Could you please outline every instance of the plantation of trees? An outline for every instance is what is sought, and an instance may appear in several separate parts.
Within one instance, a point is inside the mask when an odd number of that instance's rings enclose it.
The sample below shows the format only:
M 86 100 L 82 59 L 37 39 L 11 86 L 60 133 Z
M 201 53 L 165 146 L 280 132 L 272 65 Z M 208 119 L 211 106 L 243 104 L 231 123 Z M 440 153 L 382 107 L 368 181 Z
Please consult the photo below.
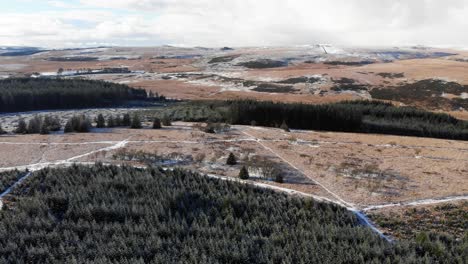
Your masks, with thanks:
M 164 171 L 158 168 L 140 169 L 124 167 L 98 165 L 89 167 L 77 166 L 59 169 L 46 169 L 34 173 L 23 186 L 18 187 L 13 193 L 15 200 L 0 211 L 0 263 L 7 263 L 342 263 L 465 263 L 468 259 L 468 238 L 458 241 L 446 236 L 431 235 L 412 241 L 387 242 L 367 228 L 361 227 L 353 214 L 345 209 L 333 205 L 290 196 L 272 191 L 234 182 L 213 179 L 182 170 Z
M 94 107 L 102 107 L 119 105 L 131 100 L 143 100 L 147 98 L 146 90 L 140 89 L 135 89 L 124 85 L 101 81 L 76 79 L 11 78 L 0 80 L 0 112 L 8 112 L 25 111 L 49 109 L 64 109 Z
M 12 171 L 0 172 L 0 194 L 4 192 L 18 180 L 23 176 L 24 176 L 25 172 L 22 172 L 15 170 Z
M 372 101 L 349 101 L 337 103 L 320 105 L 299 104 L 299 103 L 290 104 L 244 100 L 245 101 L 230 101 L 192 102 L 173 106 L 163 110 L 158 110 L 160 115 L 170 116 L 173 120 L 196 121 L 229 122 L 233 124 L 252 125 L 271 127 L 280 127 L 285 130 L 294 129 L 305 129 L 344 132 L 371 133 L 451 139 L 468 140 L 468 122 L 456 119 L 450 115 L 425 111 L 410 107 L 397 107 L 387 103 Z
M 468 122 L 459 120 L 445 114 L 438 114 L 407 107 L 396 107 L 390 104 L 378 102 L 365 101 L 345 102 L 333 104 L 321 105 L 288 104 L 248 101 L 238 101 L 231 104 L 230 114 L 231 122 L 238 124 L 249 124 L 253 121 L 262 126 L 273 126 L 278 127 L 283 123 L 290 128 L 335 131 L 373 133 L 440 138 L 468 140 Z

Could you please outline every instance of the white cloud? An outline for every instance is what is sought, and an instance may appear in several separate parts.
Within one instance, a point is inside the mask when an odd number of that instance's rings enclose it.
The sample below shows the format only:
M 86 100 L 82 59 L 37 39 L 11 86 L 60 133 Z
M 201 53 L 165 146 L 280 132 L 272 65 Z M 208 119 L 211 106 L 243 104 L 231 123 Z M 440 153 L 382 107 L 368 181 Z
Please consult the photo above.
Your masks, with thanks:
M 73 5 L 65 2 L 63 1 L 55 0 L 46 1 L 48 2 L 46 3 L 50 6 L 60 8 L 74 8 L 77 7 Z
M 468 41 L 468 19 L 468 2 L 463 0 L 378 0 L 287 0 L 160 0 L 79 0 L 81 10 L 59 0 L 48 1 L 50 5 L 69 9 L 65 12 L 46 12 L 34 14 L 0 14 L 0 44 L 22 43 L 26 45 L 60 46 L 66 43 L 109 42 L 125 45 L 148 45 L 166 43 L 176 43 L 196 46 L 211 46 L 286 45 L 306 44 L 322 42 L 357 45 L 400 45 L 413 44 L 442 45 L 465 45 Z M 92 26 L 84 28 L 70 22 L 70 19 L 84 20 L 90 22 Z M 115 12 L 116 9 L 132 12 Z

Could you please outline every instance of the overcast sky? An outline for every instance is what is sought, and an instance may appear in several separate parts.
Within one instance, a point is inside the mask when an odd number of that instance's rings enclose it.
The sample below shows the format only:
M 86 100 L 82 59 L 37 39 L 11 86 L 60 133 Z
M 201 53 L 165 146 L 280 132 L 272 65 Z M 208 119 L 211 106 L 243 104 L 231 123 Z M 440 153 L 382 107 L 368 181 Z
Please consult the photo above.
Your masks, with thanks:
M 1 0 L 0 5 L 0 46 L 11 45 L 20 45 L 50 47 L 64 47 L 110 45 L 135 46 L 177 45 L 217 47 L 222 46 L 270 46 L 327 43 L 340 45 L 371 46 L 398 46 L 419 44 L 423 45 L 464 47 L 468 47 L 468 0 L 265 0 L 55 0 Z

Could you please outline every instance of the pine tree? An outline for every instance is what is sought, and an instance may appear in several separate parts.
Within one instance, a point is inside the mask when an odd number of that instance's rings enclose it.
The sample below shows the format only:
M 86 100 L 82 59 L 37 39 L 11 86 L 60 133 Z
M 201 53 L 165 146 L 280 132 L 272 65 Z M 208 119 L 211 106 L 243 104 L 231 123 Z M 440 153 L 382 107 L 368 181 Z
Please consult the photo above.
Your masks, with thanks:
M 66 133 L 70 133 L 75 132 L 84 133 L 89 132 L 91 127 L 91 123 L 87 117 L 83 115 L 79 116 L 74 116 L 69 120 L 67 122 L 65 126 L 64 132 Z
M 32 134 L 39 134 L 42 124 L 42 120 L 40 117 L 36 116 L 35 116 L 30 120 L 29 121 L 27 129 L 27 133 Z
M 18 121 L 18 125 L 15 131 L 15 133 L 22 134 L 26 134 L 28 132 L 27 127 L 27 125 L 25 121 L 23 120 L 25 119 L 21 119 Z
M 154 117 L 153 124 L 153 129 L 161 129 L 161 121 L 160 119 L 156 117 L 155 119 Z
M 72 121 L 70 120 L 66 122 L 64 129 L 64 133 L 70 133 L 74 132 L 73 125 L 72 126 Z
M 115 127 L 119 127 L 122 126 L 122 117 L 121 119 L 120 115 L 119 116 L 118 114 L 114 120 Z
M 249 179 L 250 176 L 249 175 L 248 169 L 244 166 L 243 166 L 240 171 L 239 174 L 239 178 L 244 180 Z
M 43 119 L 41 129 L 42 127 L 42 126 L 46 126 L 49 131 L 59 131 L 61 128 L 61 126 L 59 118 L 56 116 L 45 116 Z
M 234 154 L 231 152 L 228 157 L 227 160 L 226 164 L 232 166 L 237 164 L 237 160 Z
M 97 128 L 104 128 L 105 126 L 105 120 L 103 115 L 101 114 L 99 114 L 96 121 L 97 124 L 96 125 Z
M 91 127 L 91 123 L 89 119 L 86 116 L 82 115 L 83 116 L 78 117 L 78 128 L 74 130 L 78 131 L 76 132 L 84 133 L 89 132 Z
M 41 125 L 40 130 L 40 134 L 45 135 L 49 134 L 50 132 L 48 125 L 44 122 Z
M 135 113 L 131 121 L 131 128 L 134 129 L 141 129 L 142 127 L 142 125 L 139 115 Z
M 131 119 L 129 114 L 127 113 L 125 114 L 124 114 L 122 122 L 122 126 L 129 127 L 131 124 Z
M 172 125 L 171 120 L 168 116 L 164 116 L 162 120 L 162 124 L 165 126 L 170 126 Z
M 109 116 L 107 123 L 107 127 L 112 128 L 116 126 L 116 123 L 114 118 L 112 117 L 114 116 Z
M 283 122 L 280 127 L 282 129 L 286 132 L 290 132 L 290 130 L 288 126 L 284 120 L 283 121 Z

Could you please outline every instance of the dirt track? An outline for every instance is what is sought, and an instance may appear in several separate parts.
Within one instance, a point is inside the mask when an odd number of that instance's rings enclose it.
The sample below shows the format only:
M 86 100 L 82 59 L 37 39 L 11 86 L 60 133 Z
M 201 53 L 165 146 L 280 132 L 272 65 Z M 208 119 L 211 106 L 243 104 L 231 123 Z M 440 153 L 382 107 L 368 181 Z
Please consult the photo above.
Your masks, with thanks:
M 117 129 L 104 133 L 57 135 L 42 136 L 34 135 L 0 137 L 1 156 L 0 169 L 26 168 L 41 168 L 49 165 L 76 162 L 115 162 L 112 157 L 117 149 L 140 150 L 150 152 L 157 151 L 159 155 L 167 155 L 189 153 L 194 157 L 202 155 L 202 163 L 193 162 L 183 166 L 205 173 L 235 177 L 238 173 L 237 169 L 224 166 L 226 151 L 234 152 L 239 158 L 247 153 L 268 157 L 284 165 L 287 172 L 284 185 L 266 181 L 267 184 L 284 187 L 334 200 L 348 207 L 367 208 L 378 206 L 406 205 L 418 200 L 454 198 L 466 196 L 467 191 L 466 176 L 468 161 L 468 146 L 465 142 L 430 139 L 421 139 L 389 136 L 337 133 L 321 133 L 306 131 L 294 131 L 285 134 L 282 130 L 244 126 L 235 126 L 229 133 L 216 135 L 208 134 L 191 129 L 191 123 L 176 123 L 173 127 L 160 130 L 135 130 Z M 386 166 L 392 167 L 392 173 L 399 176 L 391 182 L 386 180 L 380 190 L 369 191 L 366 178 L 353 178 L 345 175 L 340 171 L 342 164 L 358 169 L 363 164 L 383 164 L 375 168 L 384 170 Z M 443 177 L 432 177 L 429 181 L 427 171 L 445 173 Z M 389 190 L 398 190 L 394 195 L 385 194 Z M 359 158 L 350 154 L 360 153 Z M 9 153 L 23 153 L 18 156 Z

